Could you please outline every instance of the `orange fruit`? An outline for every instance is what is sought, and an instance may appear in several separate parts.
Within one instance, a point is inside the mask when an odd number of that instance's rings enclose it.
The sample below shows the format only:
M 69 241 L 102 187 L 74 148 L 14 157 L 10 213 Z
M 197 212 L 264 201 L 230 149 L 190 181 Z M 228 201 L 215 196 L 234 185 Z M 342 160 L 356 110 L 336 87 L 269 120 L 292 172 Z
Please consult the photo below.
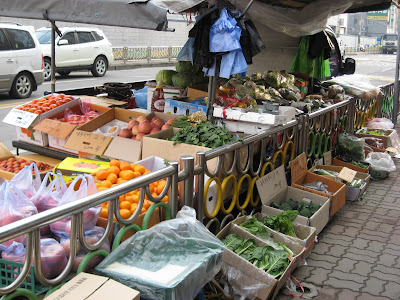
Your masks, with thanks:
M 119 195 L 119 202 L 125 201 L 125 195 L 121 195 L 120 197 Z
M 131 206 L 130 211 L 133 215 L 136 210 L 138 205 L 137 203 L 136 203 L 132 203 Z
M 120 167 L 121 171 L 126 170 L 132 170 L 131 166 L 128 162 L 124 161 L 123 160 L 120 164 Z
M 128 194 L 125 198 L 125 201 L 123 202 L 127 202 L 132 203 L 133 201 L 133 196 L 129 195 Z
M 165 182 L 160 182 L 158 186 L 157 185 L 156 190 L 157 194 L 161 194 L 165 187 Z
M 119 177 L 125 180 L 129 180 L 134 178 L 134 172 L 131 170 L 122 170 L 119 175 Z
M 118 160 L 111 160 L 110 162 L 110 166 L 114 166 L 119 167 L 120 165 L 120 161 Z
M 118 178 L 117 183 L 118 184 L 122 183 L 127 181 L 127 180 L 120 178 Z
M 143 207 L 147 209 L 149 208 L 151 204 L 150 205 L 151 202 L 147 200 L 145 200 L 143 204 Z
M 107 179 L 105 179 L 113 184 L 117 182 L 118 178 L 118 176 L 114 173 L 110 173 L 107 177 Z
M 146 174 L 151 173 L 151 171 L 146 169 L 143 175 Z
M 130 210 L 126 209 L 120 209 L 120 214 L 123 219 L 127 219 L 132 216 L 132 214 Z
M 146 213 L 147 211 L 148 210 L 144 207 L 142 207 L 141 212 L 142 213 Z
M 98 171 L 97 170 L 96 177 L 96 178 L 100 180 L 104 180 L 107 179 L 107 178 L 109 174 L 107 170 L 103 169 L 102 169 Z
M 131 203 L 128 201 L 123 201 L 119 204 L 119 208 L 122 209 L 127 209 L 129 210 L 131 206 Z
M 134 171 L 133 174 L 134 174 L 134 178 L 138 177 L 142 175 L 140 172 Z
M 110 188 L 112 184 L 111 182 L 107 180 L 103 180 L 101 183 L 101 186 L 106 188 Z
M 98 192 L 100 192 L 106 190 L 107 188 L 103 186 L 99 186 L 101 187 L 97 188 Z
M 97 188 L 101 187 L 101 183 L 97 182 L 95 184 Z
M 134 167 L 133 171 L 138 172 L 140 172 L 141 174 L 145 174 L 144 173 L 146 169 L 145 170 L 144 166 L 138 164 Z
M 120 173 L 120 168 L 117 166 L 111 166 L 108 170 L 109 173 L 113 173 L 117 175 Z
M 101 209 L 100 216 L 100 217 L 104 218 L 108 218 L 108 209 L 104 207 Z
M 153 192 L 152 194 L 151 194 L 153 198 L 157 198 L 158 196 L 158 194 Z
M 162 202 L 168 203 L 168 196 L 165 196 L 162 200 Z
M 132 202 L 134 203 L 138 203 L 139 201 L 139 196 L 138 195 L 134 195 L 130 197 L 132 197 Z

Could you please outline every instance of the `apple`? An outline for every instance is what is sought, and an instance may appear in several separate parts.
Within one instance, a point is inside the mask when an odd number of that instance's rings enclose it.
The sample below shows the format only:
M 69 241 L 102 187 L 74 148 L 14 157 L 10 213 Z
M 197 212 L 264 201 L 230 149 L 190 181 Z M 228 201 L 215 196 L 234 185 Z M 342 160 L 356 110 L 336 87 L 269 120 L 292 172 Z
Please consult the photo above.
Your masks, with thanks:
M 152 128 L 150 122 L 147 120 L 142 122 L 139 125 L 139 129 L 140 133 L 143 133 L 148 134 L 151 130 Z
M 136 119 L 139 123 L 148 119 L 145 118 L 147 117 L 142 116 L 140 116 Z
M 176 119 L 171 119 L 167 121 L 166 124 L 171 125 L 174 121 Z
M 139 125 L 139 122 L 136 120 L 131 120 L 128 124 L 128 130 L 132 130 L 133 127 Z
M 164 130 L 169 128 L 171 126 L 168 124 L 164 124 L 161 128 L 161 130 Z
M 127 128 L 122 128 L 124 129 L 121 129 L 118 135 L 121 137 L 127 138 L 131 138 L 132 136 L 132 131 Z
M 157 126 L 157 127 L 161 129 L 162 127 L 165 123 L 161 120 L 157 119 L 159 120 L 157 120 L 154 122 Z
M 132 135 L 136 136 L 139 132 L 140 133 L 139 129 L 139 125 L 135 125 L 131 130 Z
M 156 117 L 154 117 L 151 119 L 151 123 L 155 123 L 156 120 L 160 120 Z
M 158 128 L 158 127 L 155 123 L 151 123 L 152 128 Z
M 161 130 L 158 128 L 153 128 L 150 132 L 149 134 L 152 134 L 157 132 Z
M 141 141 L 143 137 L 143 136 L 147 135 L 143 133 L 139 133 L 136 137 L 136 140 Z

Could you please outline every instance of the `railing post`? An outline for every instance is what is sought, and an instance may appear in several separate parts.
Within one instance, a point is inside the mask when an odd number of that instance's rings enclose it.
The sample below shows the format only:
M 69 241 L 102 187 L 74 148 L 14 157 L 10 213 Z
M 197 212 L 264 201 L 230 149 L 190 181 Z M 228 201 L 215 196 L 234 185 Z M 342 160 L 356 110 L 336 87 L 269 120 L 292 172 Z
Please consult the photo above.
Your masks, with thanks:
M 379 118 L 383 117 L 382 116 L 383 97 L 383 93 L 380 89 L 380 91 L 378 95 L 376 100 L 377 102 L 377 113 L 376 117 Z
M 205 156 L 205 152 L 198 152 L 197 155 L 197 160 L 198 164 L 201 168 L 201 173 L 196 176 L 195 200 L 194 206 L 196 210 L 197 214 L 197 219 L 202 222 L 204 218 L 204 197 L 205 175 L 205 165 L 206 161 Z
M 168 58 L 169 62 L 171 62 L 172 56 L 172 46 L 169 46 L 168 49 Z
M 185 177 L 183 184 L 183 201 L 182 200 L 180 201 L 184 203 L 183 204 L 188 206 L 193 207 L 193 201 L 194 181 L 194 157 L 185 155 L 180 157 L 180 169 L 182 170 Z
M 171 212 L 171 218 L 176 218 L 176 215 L 178 211 L 178 176 L 179 166 L 178 162 L 172 161 L 174 162 L 169 162 L 169 165 L 174 167 L 176 172 L 172 175 L 171 179 L 171 190 L 169 198 L 169 204 Z
M 151 47 L 147 47 L 147 61 L 150 62 L 151 60 Z
M 355 100 L 354 102 L 352 98 L 352 100 L 350 100 L 348 108 L 348 129 L 348 133 L 352 134 L 354 133 L 355 121 L 356 107 Z
M 123 59 L 125 65 L 127 63 L 128 51 L 128 47 L 123 47 Z
M 309 120 L 309 116 L 308 114 L 304 114 L 300 116 L 299 123 L 301 123 L 302 132 L 299 144 L 299 154 L 307 151 L 308 135 Z

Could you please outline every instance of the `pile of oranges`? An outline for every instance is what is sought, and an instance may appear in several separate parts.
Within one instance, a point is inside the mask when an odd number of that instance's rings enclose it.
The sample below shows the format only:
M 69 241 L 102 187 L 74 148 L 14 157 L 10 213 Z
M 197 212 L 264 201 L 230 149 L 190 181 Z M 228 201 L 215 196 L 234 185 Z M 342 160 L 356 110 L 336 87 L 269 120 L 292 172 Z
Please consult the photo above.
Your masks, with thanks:
M 140 164 L 130 163 L 124 161 L 112 160 L 110 163 L 110 168 L 97 171 L 94 175 L 97 180 L 96 185 L 98 191 L 102 191 L 119 184 L 151 172 Z M 119 204 L 120 214 L 122 218 L 127 219 L 135 212 L 138 206 L 140 189 L 138 189 L 127 193 L 119 197 Z M 160 180 L 150 184 L 149 187 L 151 194 L 155 199 L 164 189 L 166 182 L 165 180 Z M 154 202 L 149 201 L 146 194 L 141 213 L 145 213 Z M 103 204 L 100 216 L 104 218 L 108 218 L 108 202 Z M 168 196 L 165 196 L 162 201 L 168 203 Z
M 57 94 L 59 95 L 48 95 L 38 99 L 33 100 L 20 106 L 16 107 L 16 109 L 31 112 L 39 115 L 52 109 L 62 105 L 73 100 L 73 97 L 71 96 L 66 95 L 62 94 Z

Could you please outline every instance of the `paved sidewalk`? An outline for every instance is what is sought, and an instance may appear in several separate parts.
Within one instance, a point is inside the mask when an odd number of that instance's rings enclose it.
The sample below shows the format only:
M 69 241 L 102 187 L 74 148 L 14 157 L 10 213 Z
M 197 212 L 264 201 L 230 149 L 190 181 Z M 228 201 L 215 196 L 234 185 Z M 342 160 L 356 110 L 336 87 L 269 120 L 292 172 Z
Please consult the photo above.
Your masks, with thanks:
M 109 67 L 109 70 L 120 70 L 133 69 L 142 68 L 161 67 L 159 68 L 166 67 L 170 67 L 175 66 L 176 62 L 175 58 L 169 62 L 168 59 L 160 59 L 158 60 L 153 60 L 149 62 L 146 61 L 148 60 L 142 60 L 134 61 L 132 60 L 125 63 L 121 60 L 114 61 Z
M 328 225 L 318 236 L 318 242 L 307 260 L 307 266 L 301 266 L 292 274 L 305 286 L 310 288 L 311 292 L 304 294 L 301 299 L 330 300 L 382 300 L 387 299 L 396 300 L 400 299 L 400 164 L 398 159 L 394 159 L 397 169 L 384 181 L 372 181 L 368 188 L 363 200 L 347 204 L 333 217 Z M 288 296 L 288 289 L 282 289 L 276 300 L 300 299 L 297 297 Z

